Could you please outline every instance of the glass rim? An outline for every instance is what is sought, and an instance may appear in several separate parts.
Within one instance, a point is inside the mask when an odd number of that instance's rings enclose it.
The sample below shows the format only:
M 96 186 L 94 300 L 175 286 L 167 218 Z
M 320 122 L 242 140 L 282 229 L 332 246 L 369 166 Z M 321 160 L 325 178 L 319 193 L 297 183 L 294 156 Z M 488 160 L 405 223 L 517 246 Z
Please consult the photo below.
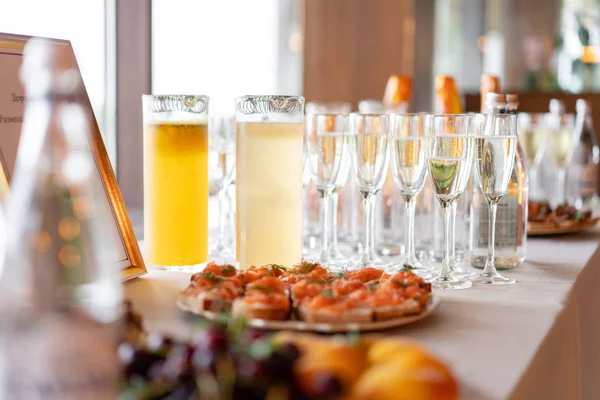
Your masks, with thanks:
M 306 116 L 311 118 L 318 117 L 347 117 L 350 115 L 349 114 L 338 112 L 325 112 L 321 113 L 312 113 Z
M 390 114 L 384 112 L 380 113 L 364 112 L 352 112 L 347 115 L 352 116 L 362 116 L 381 117 L 386 117 L 389 119 Z
M 182 98 L 189 97 L 195 97 L 207 100 L 209 100 L 209 96 L 208 95 L 198 94 L 142 94 L 142 98 L 151 98 L 172 97 L 178 97 Z
M 272 99 L 283 99 L 288 100 L 293 99 L 300 100 L 304 102 L 305 100 L 304 96 L 298 95 L 280 95 L 272 94 L 270 95 L 247 95 L 237 96 L 235 99 L 236 102 L 251 99 L 265 100 Z
M 485 115 L 487 114 L 479 113 L 469 113 L 449 114 L 439 114 L 431 113 L 433 114 L 428 114 L 432 117 L 436 117 L 440 118 L 447 117 L 447 118 L 452 117 L 471 117 L 479 115 Z
M 258 115 L 270 115 L 283 114 L 292 115 L 301 113 L 304 117 L 304 111 L 305 99 L 303 96 L 287 95 L 243 95 L 235 98 L 235 112 L 236 116 L 241 115 L 247 116 Z
M 159 94 L 144 94 L 142 97 L 144 112 L 147 111 L 157 114 L 177 112 L 202 115 L 208 113 L 209 97 L 205 95 L 181 95 Z M 145 110 L 147 106 L 149 109 Z

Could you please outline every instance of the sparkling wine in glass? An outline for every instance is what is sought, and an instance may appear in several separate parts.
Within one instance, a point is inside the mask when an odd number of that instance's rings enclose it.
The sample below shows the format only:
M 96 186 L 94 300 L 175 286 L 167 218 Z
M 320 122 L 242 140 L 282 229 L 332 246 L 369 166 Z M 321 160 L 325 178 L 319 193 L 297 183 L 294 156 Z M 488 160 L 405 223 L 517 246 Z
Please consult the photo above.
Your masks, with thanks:
M 532 198 L 540 200 L 544 197 L 541 193 L 540 183 L 538 176 L 538 168 L 544 156 L 547 141 L 548 130 L 546 113 L 519 113 L 517 118 L 519 131 L 519 139 L 529 167 L 530 185 L 530 194 Z
M 405 215 L 405 252 L 402 262 L 397 267 L 404 269 L 414 269 L 418 274 L 430 275 L 416 257 L 415 248 L 414 232 L 415 202 L 425 183 L 427 172 L 426 156 L 427 152 L 427 140 L 426 131 L 430 116 L 426 114 L 393 114 L 391 118 L 391 133 L 390 137 L 391 157 L 391 167 L 393 179 L 397 186 L 404 201 L 406 210 Z
M 474 136 L 475 178 L 484 197 L 488 203 L 489 209 L 488 255 L 484 269 L 481 273 L 471 279 L 474 283 L 489 284 L 514 284 L 516 280 L 503 276 L 497 272 L 495 265 L 495 229 L 497 205 L 500 200 L 507 190 L 513 168 L 518 137 L 516 135 L 516 115 L 488 115 L 483 129 L 478 135 Z
M 321 246 L 319 262 L 333 270 L 336 263 L 335 259 L 331 253 L 329 232 L 331 219 L 329 213 L 336 210 L 330 210 L 330 198 L 335 188 L 341 173 L 348 174 L 346 167 L 349 162 L 347 126 L 347 116 L 340 114 L 313 114 L 307 117 L 307 121 L 314 129 L 309 130 L 310 136 L 306 138 L 308 164 L 312 179 L 319 193 L 321 201 L 320 207 L 321 211 Z
M 364 243 L 358 267 L 377 266 L 384 266 L 383 261 L 375 254 L 374 233 L 374 222 L 375 194 L 383 187 L 389 164 L 389 153 L 388 149 L 389 133 L 389 116 L 385 114 L 373 114 L 351 113 L 350 118 L 350 144 L 354 177 L 359 190 L 363 197 L 364 215 Z
M 331 257 L 337 264 L 342 264 L 348 261 L 347 257 L 342 254 L 338 246 L 338 208 L 339 192 L 345 185 L 348 180 L 350 168 L 350 161 L 348 156 L 338 175 L 333 191 L 330 196 L 329 231 L 331 239 L 329 245 Z M 328 102 L 308 102 L 305 108 L 306 110 L 307 122 L 306 126 L 307 130 L 314 129 L 313 125 L 308 121 L 311 114 L 341 114 L 347 116 L 351 111 L 351 104 L 347 102 L 337 101 L 330 101 Z M 345 216 L 347 219 L 351 216 Z
M 452 209 L 453 205 L 466 188 L 472 164 L 472 135 L 475 125 L 477 116 L 471 115 L 453 114 L 455 115 L 435 115 L 431 117 L 428 139 L 429 144 L 428 148 L 427 163 L 432 189 L 442 208 L 444 219 L 444 240 L 445 246 L 441 274 L 431 283 L 435 288 L 444 289 L 463 289 L 472 286 L 471 282 L 455 275 L 452 270 L 452 235 L 453 217 Z
M 557 169 L 557 183 L 554 201 L 556 206 L 566 203 L 566 198 L 565 179 L 566 169 L 572 157 L 575 142 L 574 135 L 574 117 L 571 113 L 560 116 L 550 115 L 551 127 L 548 137 L 548 149 L 552 160 Z

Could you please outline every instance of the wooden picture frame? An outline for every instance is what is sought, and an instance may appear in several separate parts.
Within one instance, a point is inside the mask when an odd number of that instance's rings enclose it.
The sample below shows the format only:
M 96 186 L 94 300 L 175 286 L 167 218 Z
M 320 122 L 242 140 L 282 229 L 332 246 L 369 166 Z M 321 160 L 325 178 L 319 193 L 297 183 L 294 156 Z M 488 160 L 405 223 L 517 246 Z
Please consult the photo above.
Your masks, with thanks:
M 0 92 L 0 191 L 6 195 L 10 189 L 10 180 L 14 167 L 20 135 L 25 102 L 24 91 L 19 74 L 25 44 L 33 37 L 0 33 Z M 111 226 L 120 240 L 121 247 L 114 267 L 121 269 L 122 280 L 128 280 L 142 275 L 147 272 L 141 252 L 130 220 L 98 125 L 94 115 L 89 97 L 84 87 L 83 95 L 77 99 L 86 108 L 91 118 L 89 141 L 91 152 L 94 158 L 98 179 L 99 177 L 114 222 Z M 53 39 L 47 39 L 51 45 L 62 46 L 67 46 L 72 56 L 73 67 L 80 71 L 71 43 L 67 40 Z

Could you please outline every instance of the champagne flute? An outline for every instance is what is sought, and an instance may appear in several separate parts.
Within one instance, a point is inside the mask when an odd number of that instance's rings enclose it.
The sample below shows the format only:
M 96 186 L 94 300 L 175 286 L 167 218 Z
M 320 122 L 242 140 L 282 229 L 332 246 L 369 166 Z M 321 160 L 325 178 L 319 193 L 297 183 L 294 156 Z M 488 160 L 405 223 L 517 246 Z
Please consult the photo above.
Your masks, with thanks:
M 556 206 L 566 203 L 566 198 L 565 179 L 566 169 L 572 157 L 574 148 L 574 137 L 575 133 L 574 126 L 575 117 L 571 114 L 565 114 L 561 116 L 550 115 L 550 128 L 548 139 L 548 145 L 552 161 L 557 169 L 557 182 L 554 200 Z
M 472 286 L 471 282 L 455 275 L 452 270 L 452 213 L 453 204 L 466 189 L 472 163 L 472 134 L 475 123 L 475 115 L 455 114 L 451 115 L 435 115 L 431 116 L 428 140 L 429 144 L 427 159 L 428 170 L 434 192 L 442 208 L 444 217 L 444 240 L 445 246 L 441 273 L 432 283 L 433 287 L 440 289 L 464 289 Z
M 374 220 L 375 194 L 382 188 L 388 170 L 389 160 L 388 142 L 389 138 L 389 116 L 385 114 L 373 114 L 351 113 L 350 118 L 350 132 L 352 163 L 354 176 L 359 190 L 363 197 L 364 214 L 364 244 L 358 267 L 383 266 L 383 261 L 375 254 L 374 235 Z
M 209 118 L 209 147 L 217 154 L 218 173 L 217 177 L 219 213 L 219 227 L 217 243 L 215 249 L 216 255 L 226 259 L 234 256 L 234 217 L 233 202 L 229 192 L 234 183 L 235 175 L 236 121 L 234 115 L 216 115 Z
M 540 163 L 543 158 L 546 146 L 548 131 L 546 113 L 518 113 L 517 121 L 519 132 L 519 139 L 528 162 L 530 179 L 530 198 L 539 200 L 544 197 L 540 192 L 540 188 L 538 176 L 538 168 Z
M 515 284 L 517 280 L 503 276 L 497 272 L 495 265 L 495 231 L 497 204 L 507 191 L 514 163 L 517 142 L 516 127 L 516 115 L 499 115 L 489 114 L 482 129 L 474 138 L 475 166 L 475 178 L 484 197 L 488 203 L 489 209 L 488 254 L 484 269 L 481 273 L 471 278 L 472 282 L 484 284 Z
M 332 255 L 329 241 L 330 237 L 329 230 L 331 220 L 329 216 L 330 210 L 330 198 L 335 188 L 340 173 L 348 173 L 342 169 L 349 163 L 349 157 L 347 145 L 347 117 L 342 114 L 312 114 L 307 116 L 307 121 L 313 128 L 308 131 L 310 135 L 306 140 L 308 163 L 312 179 L 320 195 L 321 201 L 320 207 L 321 211 L 321 248 L 320 261 L 323 265 L 333 269 L 336 262 Z
M 347 258 L 340 251 L 338 245 L 338 208 L 339 192 L 348 180 L 350 168 L 349 156 L 348 162 L 344 163 L 336 181 L 333 191 L 330 197 L 330 227 L 329 231 L 331 236 L 331 241 L 329 245 L 331 256 L 337 263 L 342 263 L 347 262 Z M 311 114 L 342 114 L 347 116 L 351 111 L 351 104 L 347 102 L 337 101 L 332 101 L 328 102 L 310 102 L 305 105 L 307 120 Z M 313 127 L 307 123 L 307 129 L 312 129 Z
M 426 160 L 427 146 L 427 139 L 426 132 L 431 115 L 423 114 L 395 114 L 391 116 L 391 134 L 390 138 L 391 152 L 391 166 L 393 179 L 398 187 L 405 204 L 405 253 L 400 268 L 413 269 L 422 274 L 425 269 L 416 256 L 414 234 L 415 202 L 424 185 L 427 172 Z M 429 278 L 431 274 L 425 273 Z

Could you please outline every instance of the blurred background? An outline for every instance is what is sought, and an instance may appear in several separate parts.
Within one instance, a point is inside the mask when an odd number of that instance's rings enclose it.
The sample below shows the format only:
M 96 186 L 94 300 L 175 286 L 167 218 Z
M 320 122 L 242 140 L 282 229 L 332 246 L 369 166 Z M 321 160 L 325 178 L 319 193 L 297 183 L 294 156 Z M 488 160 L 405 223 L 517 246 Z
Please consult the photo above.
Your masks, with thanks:
M 600 103 L 594 95 L 600 88 L 600 0 L 163 0 L 53 0 L 2 0 L 0 31 L 68 39 L 72 41 L 94 109 L 119 180 L 125 201 L 129 208 L 142 207 L 142 128 L 140 95 L 144 93 L 175 93 L 206 94 L 211 96 L 211 113 L 233 113 L 233 97 L 245 94 L 302 94 L 312 101 L 350 101 L 355 108 L 359 100 L 382 98 L 387 79 L 393 74 L 405 74 L 414 77 L 410 111 L 432 111 L 434 104 L 434 76 L 441 73 L 453 76 L 461 93 L 464 109 L 478 111 L 480 76 L 485 72 L 500 76 L 503 91 L 520 93 L 520 111 L 547 111 L 549 98 L 563 96 L 568 112 L 574 112 L 574 100 L 580 96 L 591 100 L 595 115 L 600 115 Z

